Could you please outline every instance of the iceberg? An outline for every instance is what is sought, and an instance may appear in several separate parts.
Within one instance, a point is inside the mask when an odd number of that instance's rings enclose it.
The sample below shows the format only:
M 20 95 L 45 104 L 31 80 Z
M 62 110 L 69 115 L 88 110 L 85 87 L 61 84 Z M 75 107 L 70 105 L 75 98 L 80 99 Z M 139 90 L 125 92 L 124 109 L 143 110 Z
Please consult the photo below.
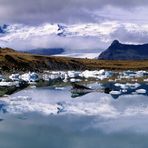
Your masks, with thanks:
M 19 81 L 20 79 L 20 75 L 18 74 L 13 74 L 9 76 L 9 80 L 10 79 L 13 81 Z
M 145 94 L 147 91 L 144 89 L 139 89 L 135 91 L 137 92 L 135 93 L 141 94 Z
M 39 77 L 37 73 L 33 72 L 32 73 L 30 72 L 28 73 L 24 73 L 26 74 L 21 75 L 21 79 L 27 82 L 34 82 L 39 81 Z

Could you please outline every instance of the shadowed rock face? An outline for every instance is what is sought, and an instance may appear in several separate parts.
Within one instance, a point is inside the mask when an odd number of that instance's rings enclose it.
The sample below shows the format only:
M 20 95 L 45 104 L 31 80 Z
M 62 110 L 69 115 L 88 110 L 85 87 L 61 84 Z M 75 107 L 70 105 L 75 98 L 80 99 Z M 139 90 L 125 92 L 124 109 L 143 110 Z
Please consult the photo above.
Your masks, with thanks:
M 114 40 L 113 42 L 108 49 L 103 52 L 99 55 L 98 59 L 109 60 L 143 60 L 148 59 L 148 44 L 139 45 L 125 44 L 120 43 L 118 40 Z
M 44 49 L 41 48 L 39 49 L 34 49 L 30 50 L 26 51 L 28 50 L 24 51 L 22 52 L 24 52 L 32 54 L 43 55 L 53 55 L 60 54 L 64 52 L 64 49 L 62 48 L 52 48 L 46 49 L 42 48 Z

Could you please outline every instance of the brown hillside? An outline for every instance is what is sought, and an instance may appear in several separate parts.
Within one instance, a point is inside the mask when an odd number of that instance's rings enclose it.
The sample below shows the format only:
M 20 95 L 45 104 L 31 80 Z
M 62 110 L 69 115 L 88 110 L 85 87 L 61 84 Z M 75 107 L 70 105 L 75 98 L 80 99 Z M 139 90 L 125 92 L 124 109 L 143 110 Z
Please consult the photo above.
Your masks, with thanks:
M 134 61 L 124 61 L 98 60 L 92 59 L 94 60 L 86 59 L 71 58 L 65 57 L 61 57 L 43 56 L 35 55 L 17 52 L 15 50 L 8 48 L 0 48 L 0 65 L 1 71 L 6 71 L 10 72 L 15 71 L 38 71 L 42 72 L 44 70 L 87 70 L 85 69 L 92 70 L 102 69 L 115 70 L 125 70 L 129 69 L 134 70 L 148 70 L 148 60 Z

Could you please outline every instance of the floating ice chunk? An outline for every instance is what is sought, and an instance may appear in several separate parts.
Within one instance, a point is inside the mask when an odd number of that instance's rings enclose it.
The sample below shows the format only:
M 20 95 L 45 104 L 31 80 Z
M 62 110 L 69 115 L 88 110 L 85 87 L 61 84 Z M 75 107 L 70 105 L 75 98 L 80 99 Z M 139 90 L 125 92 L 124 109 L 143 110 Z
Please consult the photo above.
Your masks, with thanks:
M 49 77 L 48 74 L 43 74 L 43 76 L 42 77 L 44 81 L 49 81 Z
M 126 84 L 127 86 L 133 89 L 135 89 L 139 87 L 141 85 L 138 83 L 133 83 L 135 84 L 127 83 Z
M 81 73 L 83 74 L 81 76 L 85 77 L 86 78 L 90 78 L 95 76 L 95 71 L 91 71 L 87 70 Z
M 107 71 L 103 70 L 96 71 L 98 70 L 93 71 L 85 70 L 87 71 L 83 71 L 81 75 L 82 77 L 87 78 L 94 78 L 101 79 L 101 80 L 106 78 L 112 75 L 111 74 L 111 73 Z
M 51 71 L 53 72 L 49 72 L 43 75 L 43 80 L 48 81 L 58 79 L 65 79 L 66 75 L 66 72 L 62 71 Z
M 25 81 L 30 81 L 30 73 L 26 73 L 22 75 L 21 74 L 21 79 Z
M 22 75 L 21 74 L 21 79 L 28 82 L 35 82 L 39 80 L 39 77 L 37 73 L 33 72 L 32 73 L 28 72 L 30 73 L 26 73 Z
M 0 77 L 0 81 L 4 80 L 4 78 L 1 74 Z
M 69 82 L 80 82 L 82 80 L 73 78 L 69 80 L 71 81 Z
M 135 77 L 142 77 L 148 72 L 144 71 L 140 70 L 142 71 L 137 71 Z
M 50 81 L 50 78 L 52 80 L 60 78 L 60 75 L 52 74 L 48 76 Z
M 116 83 L 115 86 L 120 87 L 123 89 L 128 89 L 129 88 L 134 89 L 139 87 L 141 85 L 138 83 L 132 83 L 134 84 L 130 83 L 123 84 L 119 83 Z
M 56 90 L 64 90 L 64 87 L 55 87 Z
M 8 87 L 13 86 L 19 87 L 19 82 L 15 81 L 16 82 L 0 82 L 0 86 Z
M 142 81 L 147 82 L 148 82 L 148 79 L 145 79 Z
M 121 91 L 111 91 L 110 94 L 113 95 L 120 95 L 121 93 Z
M 33 89 L 37 87 L 35 85 L 31 85 L 33 86 L 31 86 L 29 87 Z
M 18 74 L 13 74 L 8 77 L 13 81 L 19 81 L 20 79 L 20 75 Z
M 61 79 L 65 82 L 69 81 L 69 79 L 73 78 L 74 79 L 80 77 L 81 73 L 82 72 L 76 71 L 66 71 L 68 72 L 62 71 L 54 71 L 47 74 L 44 74 L 43 77 L 44 80 L 49 81 L 50 80 Z
M 115 81 L 111 79 L 107 80 L 110 82 L 114 82 Z
M 64 83 L 68 82 L 68 79 L 64 79 L 63 82 L 66 82 Z
M 128 86 L 125 84 L 117 83 L 114 85 L 123 89 L 128 89 Z
M 121 75 L 118 77 L 123 78 L 128 78 L 126 79 L 135 78 L 139 78 L 145 76 L 147 76 L 148 74 L 148 72 L 146 71 L 141 71 L 143 70 L 139 71 L 133 71 L 127 70 L 129 71 L 125 71 L 118 74 Z
M 104 79 L 111 76 L 112 74 L 112 72 L 103 70 L 96 71 L 98 70 L 92 71 L 87 70 L 82 72 L 80 71 L 66 71 L 68 72 L 62 71 L 55 71 L 49 72 L 43 75 L 43 79 L 47 81 L 51 79 L 52 80 L 60 78 L 65 82 L 69 81 L 72 78 L 94 78 L 103 80 Z
M 128 90 L 124 89 L 120 91 L 124 92 L 122 93 L 126 93 L 127 91 Z
M 68 77 L 71 78 L 75 78 L 80 76 L 80 72 L 76 71 L 68 71 Z
M 136 93 L 141 94 L 145 94 L 146 92 L 146 90 L 144 89 L 140 89 L 136 90 Z

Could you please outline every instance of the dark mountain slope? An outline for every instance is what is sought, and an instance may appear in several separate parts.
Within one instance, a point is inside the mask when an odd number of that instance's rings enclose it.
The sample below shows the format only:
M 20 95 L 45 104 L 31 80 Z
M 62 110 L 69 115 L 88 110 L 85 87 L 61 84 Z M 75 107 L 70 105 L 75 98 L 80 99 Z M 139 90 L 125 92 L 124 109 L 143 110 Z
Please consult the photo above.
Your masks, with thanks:
M 120 43 L 118 40 L 117 40 L 113 41 L 113 42 L 109 48 L 100 54 L 99 59 L 108 60 L 143 60 L 148 59 L 148 44 L 139 45 L 125 44 Z

